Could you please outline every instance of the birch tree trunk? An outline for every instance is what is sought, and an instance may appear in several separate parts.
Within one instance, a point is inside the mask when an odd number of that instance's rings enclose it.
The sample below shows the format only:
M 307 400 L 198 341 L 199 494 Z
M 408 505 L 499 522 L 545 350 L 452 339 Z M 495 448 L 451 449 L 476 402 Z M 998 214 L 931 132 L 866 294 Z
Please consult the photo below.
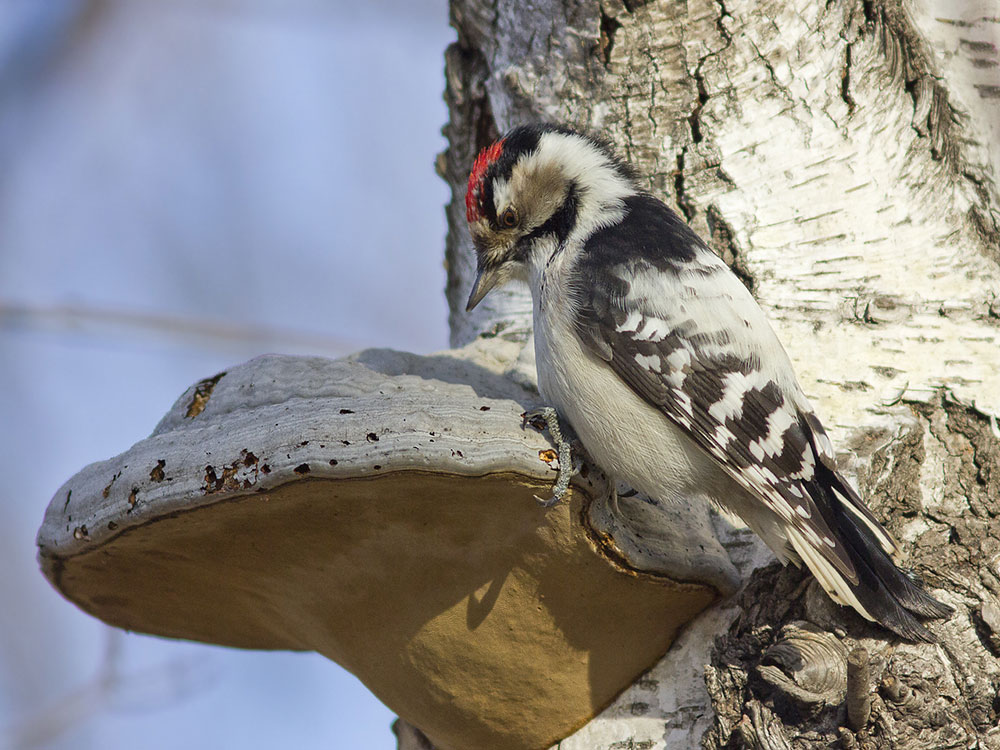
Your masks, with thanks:
M 957 614 L 936 626 L 937 646 L 903 644 L 829 601 L 807 575 L 778 566 L 761 548 L 729 550 L 758 567 L 740 594 L 703 612 L 656 667 L 559 748 L 829 748 L 1000 747 L 1000 520 L 1000 298 L 1000 214 L 995 180 L 1000 162 L 1000 21 L 995 3 L 957 3 L 940 0 L 757 0 L 452 0 L 452 18 L 459 40 L 447 50 L 448 149 L 437 166 L 452 188 L 447 256 L 453 346 L 490 338 L 525 345 L 518 372 L 532 377 L 529 294 L 519 287 L 492 294 L 472 315 L 464 312 L 474 264 L 462 206 L 468 169 L 477 151 L 514 124 L 546 119 L 605 134 L 648 180 L 647 188 L 676 207 L 749 286 L 769 315 L 840 452 L 843 467 L 903 546 L 912 567 Z M 404 730 L 400 747 L 422 746 Z

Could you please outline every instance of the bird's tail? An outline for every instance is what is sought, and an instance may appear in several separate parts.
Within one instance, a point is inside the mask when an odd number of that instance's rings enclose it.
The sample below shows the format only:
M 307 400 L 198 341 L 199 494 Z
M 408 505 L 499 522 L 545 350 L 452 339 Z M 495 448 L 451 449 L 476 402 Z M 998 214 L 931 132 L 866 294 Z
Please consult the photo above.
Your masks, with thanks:
M 919 620 L 947 617 L 953 612 L 952 608 L 929 595 L 916 575 L 898 568 L 894 560 L 899 552 L 892 538 L 872 515 L 856 492 L 835 470 L 818 462 L 816 473 L 808 488 L 827 525 L 847 551 L 855 569 L 856 582 L 846 577 L 813 546 L 795 534 L 789 535 L 789 542 L 831 596 L 841 603 L 853 606 L 859 613 L 910 640 L 934 642 L 935 638 Z

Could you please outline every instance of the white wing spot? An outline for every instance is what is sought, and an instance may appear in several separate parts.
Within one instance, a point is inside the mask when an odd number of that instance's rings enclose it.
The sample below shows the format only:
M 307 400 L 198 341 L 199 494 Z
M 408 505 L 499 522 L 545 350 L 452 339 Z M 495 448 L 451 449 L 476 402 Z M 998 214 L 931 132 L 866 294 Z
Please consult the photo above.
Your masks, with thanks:
M 691 398 L 685 391 L 678 391 L 674 393 L 674 395 L 678 406 L 684 410 L 689 416 L 693 417 L 693 406 Z
M 638 365 L 649 371 L 656 371 L 659 369 L 660 359 L 658 355 L 651 355 L 635 354 L 635 360 Z
M 641 327 L 636 333 L 634 339 L 655 342 L 662 341 L 669 332 L 669 327 L 664 321 L 657 318 L 646 318 Z
M 627 333 L 633 333 L 637 330 L 643 319 L 641 314 L 637 311 L 632 311 L 621 325 L 616 327 L 616 332 Z
M 803 518 L 807 519 L 811 517 L 811 512 L 809 508 L 804 505 L 796 505 L 795 509 L 797 514 Z M 826 539 L 824 537 L 824 542 Z
M 691 364 L 692 358 L 690 352 L 685 348 L 681 347 L 673 350 L 667 357 L 666 361 L 670 368 L 679 370 Z
M 799 471 L 788 475 L 790 479 L 808 481 L 813 478 L 815 471 L 815 458 L 807 445 L 801 459 L 801 467 Z
M 716 426 L 714 434 L 714 441 L 720 446 L 724 446 L 735 440 L 735 436 L 729 428 L 722 424 Z
M 724 422 L 730 417 L 738 415 L 740 413 L 742 405 L 741 400 L 731 401 L 726 401 L 726 393 L 722 398 L 711 405 L 707 411 L 712 418 L 719 422 Z
M 786 404 L 771 413 L 768 418 L 768 432 L 764 440 L 764 446 L 771 455 L 780 455 L 784 447 L 783 434 L 796 423 L 795 416 Z
M 707 413 L 718 421 L 723 422 L 729 417 L 741 414 L 745 393 L 755 386 L 754 381 L 759 379 L 759 373 L 750 373 L 749 377 L 740 372 L 730 372 L 725 377 L 721 398 L 710 406 Z M 765 384 L 768 379 L 764 378 Z

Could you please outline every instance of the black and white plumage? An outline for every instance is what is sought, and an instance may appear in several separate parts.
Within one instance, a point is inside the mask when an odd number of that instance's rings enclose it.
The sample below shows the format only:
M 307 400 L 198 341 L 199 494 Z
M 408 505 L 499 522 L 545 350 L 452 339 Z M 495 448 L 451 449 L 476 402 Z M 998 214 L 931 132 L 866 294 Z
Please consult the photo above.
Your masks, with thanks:
M 898 547 L 835 467 L 833 447 L 797 382 L 790 361 L 758 305 L 737 277 L 668 206 L 639 189 L 631 170 L 598 141 L 559 127 L 518 127 L 481 153 L 472 170 L 467 197 L 467 215 L 477 252 L 478 275 L 467 306 L 474 307 L 489 290 L 514 278 L 528 282 L 532 292 L 538 385 L 543 396 L 569 421 L 593 460 L 610 476 L 664 502 L 709 501 L 742 518 L 782 560 L 806 564 L 832 598 L 910 639 L 928 640 L 931 636 L 918 618 L 945 617 L 951 609 L 928 595 L 914 578 L 897 568 Z

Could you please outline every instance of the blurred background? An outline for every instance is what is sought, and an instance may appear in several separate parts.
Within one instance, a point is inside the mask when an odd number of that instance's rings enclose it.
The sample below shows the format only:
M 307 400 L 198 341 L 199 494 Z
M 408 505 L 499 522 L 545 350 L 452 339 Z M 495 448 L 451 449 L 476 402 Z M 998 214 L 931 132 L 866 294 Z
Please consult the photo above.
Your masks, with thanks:
M 34 537 L 45 507 L 58 486 L 87 463 L 111 457 L 146 436 L 188 384 L 266 351 L 337 356 L 374 345 L 426 353 L 447 346 L 443 259 L 445 184 L 433 173 L 434 156 L 444 148 L 443 51 L 453 37 L 443 0 L 0 0 L 0 475 L 0 748 L 395 748 L 390 713 L 351 675 L 316 654 L 242 652 L 112 631 L 61 599 L 36 569 Z

